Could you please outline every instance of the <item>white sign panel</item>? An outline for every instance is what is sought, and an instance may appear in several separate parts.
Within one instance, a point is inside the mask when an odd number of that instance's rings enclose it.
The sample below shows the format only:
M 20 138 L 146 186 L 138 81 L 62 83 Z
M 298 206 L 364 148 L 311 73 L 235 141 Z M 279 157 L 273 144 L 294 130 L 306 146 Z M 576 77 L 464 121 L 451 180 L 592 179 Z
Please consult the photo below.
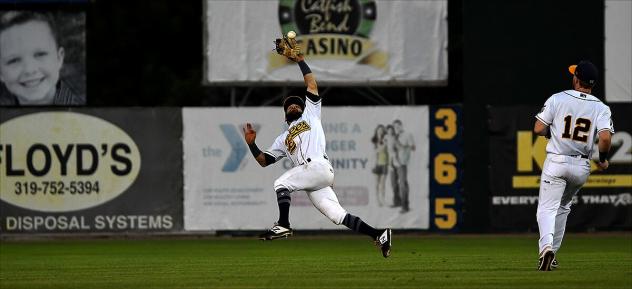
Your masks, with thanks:
M 632 102 L 632 35 L 630 32 L 632 25 L 632 1 L 621 1 L 607 0 L 605 3 L 605 55 L 606 65 L 605 78 L 606 98 L 607 102 Z
M 324 106 L 323 111 L 323 125 L 327 140 L 327 152 L 335 172 L 334 189 L 342 205 L 348 212 L 358 216 L 375 227 L 425 229 L 429 228 L 428 173 L 428 108 L 424 106 L 412 107 L 376 107 L 338 108 Z M 273 165 L 263 168 L 255 161 L 243 139 L 242 128 L 245 122 L 253 123 L 257 132 L 257 145 L 265 151 L 277 136 L 286 129 L 282 108 L 267 108 L 183 108 L 184 144 L 184 214 L 186 230 L 249 230 L 270 228 L 278 218 L 278 208 L 273 185 L 274 180 L 292 166 L 288 159 L 283 159 Z M 394 170 L 390 166 L 386 173 L 383 197 L 378 200 L 377 187 L 377 176 L 374 172 L 377 155 L 372 139 L 379 124 L 385 127 L 393 124 L 396 119 L 401 121 L 404 133 L 408 133 L 414 146 L 407 169 L 410 211 L 404 213 L 400 207 L 392 207 L 394 199 L 392 178 Z M 292 205 L 290 211 L 290 221 L 294 229 L 347 229 L 343 226 L 336 226 L 313 206 L 303 191 L 292 192 Z
M 206 82 L 213 84 L 229 84 L 237 82 L 302 82 L 296 65 L 273 51 L 274 39 L 294 30 L 297 34 L 297 39 L 311 68 L 318 76 L 321 84 L 336 85 L 363 84 L 386 85 L 395 84 L 446 85 L 448 76 L 447 43 L 447 1 L 375 0 L 330 0 L 222 1 L 206 0 Z

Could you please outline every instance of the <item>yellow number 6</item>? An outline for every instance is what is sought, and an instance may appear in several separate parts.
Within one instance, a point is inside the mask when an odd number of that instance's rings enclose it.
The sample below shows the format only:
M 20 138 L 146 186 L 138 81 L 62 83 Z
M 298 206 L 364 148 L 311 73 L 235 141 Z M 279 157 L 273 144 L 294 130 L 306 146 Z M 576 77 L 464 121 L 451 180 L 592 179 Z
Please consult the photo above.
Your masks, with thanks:
M 453 154 L 449 153 L 441 153 L 436 155 L 434 162 L 434 175 L 435 179 L 439 184 L 446 185 L 454 183 L 457 177 L 457 171 L 456 166 L 457 159 Z

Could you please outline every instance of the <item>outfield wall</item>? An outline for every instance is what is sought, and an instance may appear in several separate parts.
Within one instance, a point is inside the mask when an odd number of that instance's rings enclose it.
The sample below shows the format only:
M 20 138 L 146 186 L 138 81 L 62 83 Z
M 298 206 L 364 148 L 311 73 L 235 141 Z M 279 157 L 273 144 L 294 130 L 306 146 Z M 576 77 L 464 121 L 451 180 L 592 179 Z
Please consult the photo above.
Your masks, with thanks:
M 258 145 L 265 150 L 285 128 L 279 108 L 78 108 L 69 109 L 29 108 L 0 108 L 0 232 L 5 233 L 42 233 L 201 232 L 221 230 L 259 230 L 269 227 L 277 218 L 276 197 L 272 188 L 273 181 L 291 166 L 285 160 L 265 169 L 256 164 L 243 141 L 242 127 L 246 121 L 253 123 L 258 131 Z M 323 111 L 323 124 L 327 137 L 328 156 L 336 172 L 335 189 L 342 205 L 350 212 L 377 226 L 387 226 L 400 229 L 427 229 L 457 230 L 460 220 L 459 178 L 460 138 L 460 106 L 408 106 L 403 107 L 331 107 Z M 401 212 L 401 207 L 392 207 L 395 189 L 391 180 L 393 169 L 389 168 L 385 186 L 384 203 L 380 205 L 377 200 L 375 167 L 376 153 L 371 140 L 378 125 L 390 126 L 396 118 L 402 122 L 405 131 L 410 133 L 415 146 L 408 169 L 410 212 Z M 293 197 L 292 222 L 297 229 L 345 229 L 333 224 L 316 210 L 303 192 L 294 192 Z M 442 143 L 452 143 L 443 149 Z
M 290 166 L 283 160 L 269 168 L 261 168 L 254 161 L 243 141 L 241 129 L 245 122 L 252 122 L 258 131 L 258 145 L 264 150 L 284 129 L 279 108 L 0 108 L 0 233 L 199 233 L 221 230 L 258 230 L 268 227 L 278 217 L 272 182 Z M 492 231 L 534 231 L 538 179 L 544 154 L 545 140 L 530 133 L 538 107 L 489 107 L 489 164 L 481 163 L 477 170 L 489 169 L 492 178 L 479 182 L 490 182 L 490 195 L 472 195 L 472 187 L 463 187 L 464 168 L 463 137 L 468 125 L 461 122 L 463 110 L 460 106 L 391 106 L 387 107 L 328 107 L 323 112 L 323 123 L 328 142 L 328 154 L 336 172 L 335 189 L 342 204 L 348 211 L 375 225 L 404 229 L 457 232 L 464 230 L 463 205 L 481 198 L 488 200 L 491 208 L 488 216 Z M 609 229 L 626 230 L 632 226 L 632 142 L 629 111 L 630 104 L 611 105 L 615 127 L 610 168 L 607 173 L 594 172 L 589 185 L 580 192 L 569 220 L 569 230 Z M 412 133 L 415 146 L 408 171 L 411 211 L 404 213 L 391 206 L 395 192 L 390 179 L 392 167 L 386 179 L 384 204 L 380 207 L 376 193 L 376 176 L 372 171 L 377 157 L 371 139 L 377 126 L 391 124 L 396 119 L 401 120 L 405 131 Z M 295 228 L 304 230 L 339 229 L 317 211 L 302 192 L 295 192 L 290 217 Z

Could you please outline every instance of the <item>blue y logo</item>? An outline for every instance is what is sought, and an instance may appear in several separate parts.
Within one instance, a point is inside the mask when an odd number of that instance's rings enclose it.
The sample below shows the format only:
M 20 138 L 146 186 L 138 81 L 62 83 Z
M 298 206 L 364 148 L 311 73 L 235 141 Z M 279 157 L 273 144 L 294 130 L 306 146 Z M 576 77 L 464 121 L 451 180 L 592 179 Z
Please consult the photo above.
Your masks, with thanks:
M 220 127 L 224 135 L 228 141 L 231 147 L 231 152 L 229 156 L 223 166 L 222 171 L 225 172 L 232 172 L 236 171 L 239 167 L 245 155 L 248 150 L 246 146 L 242 136 L 234 125 L 230 124 L 221 124 Z

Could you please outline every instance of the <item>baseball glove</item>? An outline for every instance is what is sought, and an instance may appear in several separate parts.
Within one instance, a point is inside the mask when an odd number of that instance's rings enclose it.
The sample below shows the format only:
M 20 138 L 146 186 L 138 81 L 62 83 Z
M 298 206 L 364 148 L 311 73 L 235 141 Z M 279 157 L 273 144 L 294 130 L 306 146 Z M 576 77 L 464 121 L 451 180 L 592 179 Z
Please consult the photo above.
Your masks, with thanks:
M 275 49 L 277 53 L 284 56 L 293 61 L 298 61 L 298 56 L 302 55 L 300 48 L 295 38 L 289 38 L 283 35 L 283 38 L 277 38 L 275 41 L 276 49 Z

